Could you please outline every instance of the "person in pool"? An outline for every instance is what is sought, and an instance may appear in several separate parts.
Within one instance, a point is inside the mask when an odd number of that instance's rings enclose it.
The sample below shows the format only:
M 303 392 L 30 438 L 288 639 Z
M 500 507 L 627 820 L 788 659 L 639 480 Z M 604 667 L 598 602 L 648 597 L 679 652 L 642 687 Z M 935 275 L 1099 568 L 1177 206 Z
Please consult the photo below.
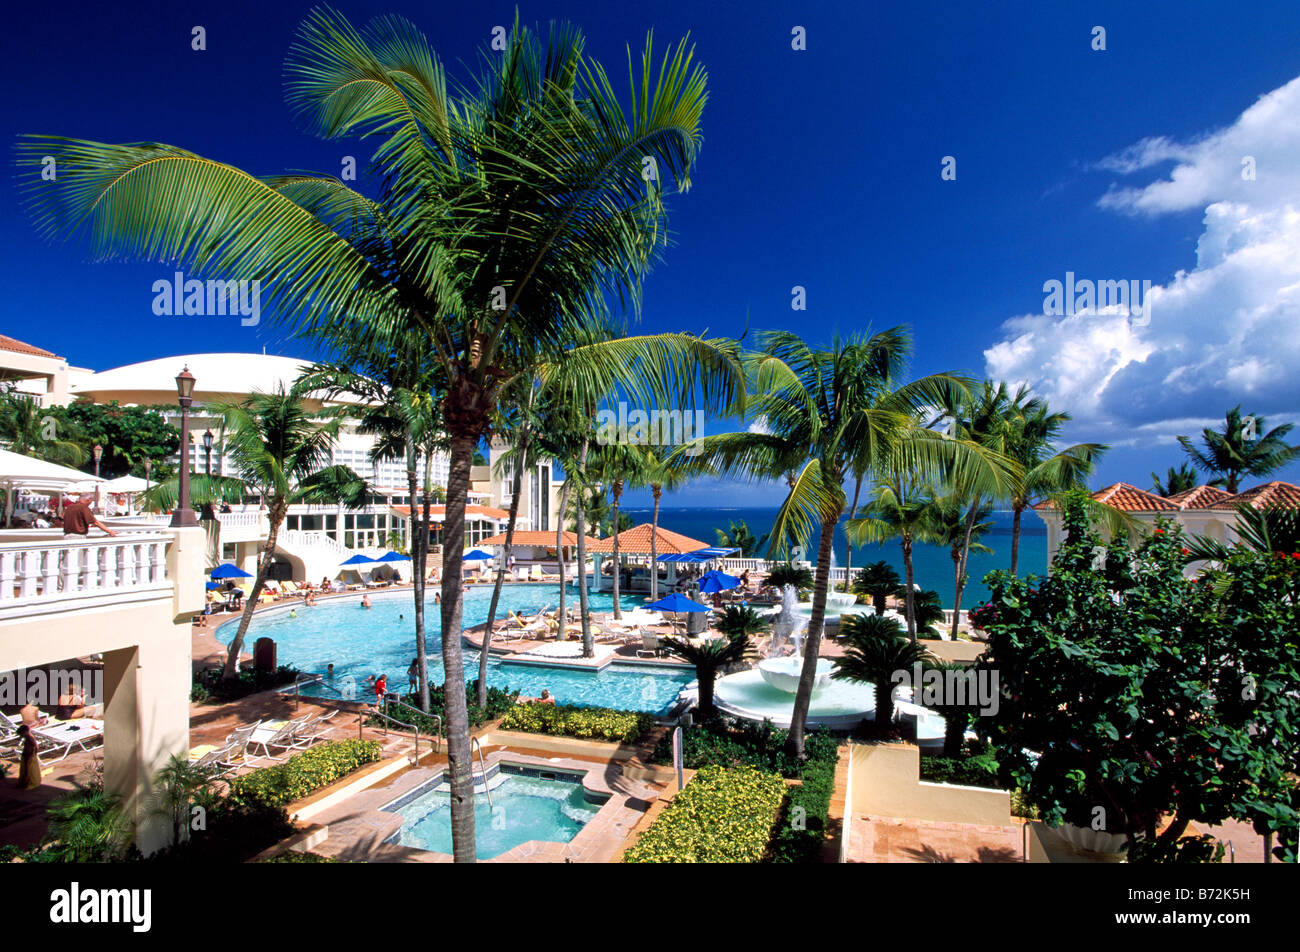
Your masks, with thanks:
M 361 608 L 368 609 L 372 607 L 367 593 L 362 597 L 361 604 Z
M 418 658 L 413 658 L 408 669 L 408 683 L 409 693 L 414 694 L 418 687 L 418 673 L 419 669 L 418 662 Z
M 374 681 L 374 689 L 376 700 L 376 707 L 382 707 L 387 693 L 387 680 L 386 675 L 382 674 Z
M 326 677 L 331 679 L 334 677 L 334 673 L 335 665 L 332 663 L 328 663 L 327 668 Z

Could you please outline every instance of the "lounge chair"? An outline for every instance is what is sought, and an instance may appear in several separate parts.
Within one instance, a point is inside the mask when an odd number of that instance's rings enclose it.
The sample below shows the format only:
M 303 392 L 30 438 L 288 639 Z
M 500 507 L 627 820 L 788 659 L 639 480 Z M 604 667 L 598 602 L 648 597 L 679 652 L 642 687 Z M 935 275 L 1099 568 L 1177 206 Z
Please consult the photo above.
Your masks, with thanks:
M 233 752 L 234 744 L 228 744 L 224 746 L 209 745 L 195 748 L 190 751 L 189 763 L 192 768 L 203 773 L 211 779 L 216 779 L 222 776 L 230 770 L 224 763 Z
M 103 747 L 103 721 L 91 718 L 81 718 L 67 721 L 48 723 L 32 730 L 33 737 L 50 741 L 53 749 L 61 749 L 61 753 L 55 758 L 56 762 L 65 759 L 73 750 L 90 751 Z
M 270 747 L 289 748 L 293 745 L 294 734 L 301 729 L 311 717 L 304 717 L 278 723 L 273 722 L 259 726 L 247 740 L 250 747 L 260 746 L 263 751 L 263 758 L 278 763 L 281 758 L 272 757 Z
M 665 650 L 661 645 L 660 636 L 645 632 L 642 636 L 643 647 L 635 651 L 638 658 L 647 657 L 661 657 Z
M 252 762 L 253 758 L 247 753 L 247 748 L 254 733 L 260 728 L 261 722 L 259 721 L 244 727 L 236 729 L 227 736 L 222 747 L 223 756 L 218 762 L 221 767 L 231 771 L 244 767 L 253 768 L 259 766 Z

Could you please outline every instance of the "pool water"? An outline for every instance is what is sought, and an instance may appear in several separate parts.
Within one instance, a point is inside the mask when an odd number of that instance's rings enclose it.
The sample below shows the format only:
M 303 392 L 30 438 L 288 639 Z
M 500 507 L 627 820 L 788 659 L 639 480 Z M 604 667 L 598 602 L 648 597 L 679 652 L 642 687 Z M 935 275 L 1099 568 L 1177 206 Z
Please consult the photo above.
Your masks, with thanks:
M 526 776 L 509 765 L 501 765 L 498 774 L 490 778 L 492 802 L 490 807 L 479 783 L 475 798 L 475 838 L 477 859 L 491 859 L 523 843 L 535 840 L 567 844 L 596 815 L 602 804 L 587 801 L 578 776 L 560 773 L 543 777 L 533 769 Z M 405 797 L 385 809 L 402 817 L 402 829 L 391 841 L 403 846 L 450 854 L 452 850 L 449 792 L 439 780 L 437 785 L 409 800 Z
M 306 673 L 322 674 L 334 663 L 334 678 L 301 688 L 304 695 L 350 698 L 370 698 L 366 678 L 386 673 L 390 691 L 401 693 L 407 691 L 407 671 L 415 653 L 413 598 L 410 589 L 391 593 L 370 593 L 372 609 L 360 608 L 361 594 L 327 600 L 311 607 L 295 603 L 296 619 L 285 609 L 254 616 L 244 642 L 248 652 L 259 637 L 270 637 L 276 642 L 278 663 L 292 665 Z M 489 686 L 521 691 L 524 696 L 538 696 L 545 688 L 562 704 L 644 711 L 658 714 L 669 710 L 681 689 L 695 678 L 693 671 L 615 663 L 598 672 L 506 663 L 491 656 L 488 671 Z M 510 610 L 528 614 L 558 605 L 559 585 L 515 584 L 503 586 L 497 616 L 504 619 Z M 441 652 L 440 606 L 433 603 L 431 590 L 426 601 L 426 638 L 430 683 L 444 682 Z M 492 586 L 473 587 L 465 594 L 462 623 L 466 628 L 486 621 Z M 477 677 L 478 651 L 464 649 L 465 679 Z M 612 595 L 591 593 L 590 604 L 593 613 L 611 610 Z M 237 632 L 238 618 L 216 629 L 216 638 L 227 645 Z M 640 606 L 639 598 L 622 598 L 625 610 Z M 576 607 L 576 597 L 568 597 L 565 605 Z

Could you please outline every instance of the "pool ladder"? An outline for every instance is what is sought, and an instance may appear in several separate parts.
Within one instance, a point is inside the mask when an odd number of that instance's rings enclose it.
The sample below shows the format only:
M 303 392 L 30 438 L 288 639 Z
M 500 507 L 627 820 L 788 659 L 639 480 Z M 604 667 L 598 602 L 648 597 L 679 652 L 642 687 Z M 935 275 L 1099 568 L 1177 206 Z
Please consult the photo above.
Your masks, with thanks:
M 473 751 L 477 750 L 479 759 L 480 771 L 484 785 L 484 792 L 486 796 L 489 807 L 492 808 L 492 801 L 487 779 L 485 761 L 481 746 L 477 737 L 471 737 L 471 776 L 473 765 Z

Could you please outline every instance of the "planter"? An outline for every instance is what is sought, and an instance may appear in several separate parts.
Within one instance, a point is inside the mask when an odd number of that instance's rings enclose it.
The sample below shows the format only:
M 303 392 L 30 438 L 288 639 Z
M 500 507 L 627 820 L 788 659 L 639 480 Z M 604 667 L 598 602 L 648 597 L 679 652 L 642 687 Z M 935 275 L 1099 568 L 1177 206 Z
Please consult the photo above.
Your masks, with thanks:
M 1076 849 L 1104 855 L 1120 854 L 1126 840 L 1126 836 L 1079 826 L 1068 822 L 1057 830 L 1058 834 Z

